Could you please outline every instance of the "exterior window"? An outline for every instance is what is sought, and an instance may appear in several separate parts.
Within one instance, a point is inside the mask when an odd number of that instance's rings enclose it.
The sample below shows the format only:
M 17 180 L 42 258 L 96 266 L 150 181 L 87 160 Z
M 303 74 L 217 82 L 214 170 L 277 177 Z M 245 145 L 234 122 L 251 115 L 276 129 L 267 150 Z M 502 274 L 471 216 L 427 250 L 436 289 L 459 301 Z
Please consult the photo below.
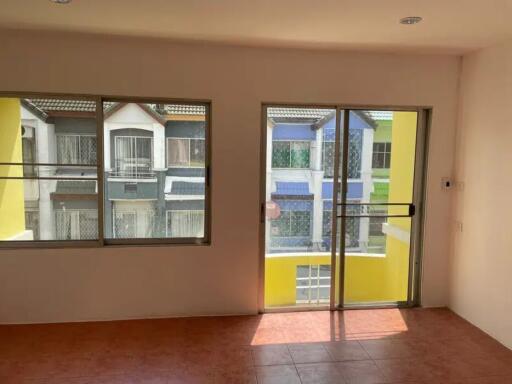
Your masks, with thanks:
M 135 210 L 115 210 L 113 213 L 114 233 L 114 237 L 120 239 L 147 238 L 152 238 L 155 227 L 156 219 L 156 212 L 152 209 L 137 209 Z
M 56 139 L 57 147 L 57 162 L 60 164 L 84 164 L 89 165 L 96 164 L 97 150 L 97 141 L 95 136 L 71 135 L 57 135 Z
M 38 240 L 40 239 L 39 230 L 39 211 L 37 210 L 28 210 L 28 208 L 25 212 L 25 225 L 27 229 L 28 230 L 32 231 L 33 237 L 34 240 Z
M 309 304 L 328 303 L 330 296 L 330 280 L 331 270 L 330 265 L 298 265 L 296 272 L 296 302 L 302 304 Z
M 387 222 L 387 218 L 385 217 L 370 217 L 369 222 L 369 235 L 372 236 L 384 236 L 384 234 L 382 231 L 382 225 Z M 376 214 L 386 214 L 386 212 L 376 212 Z
M 126 136 L 117 136 L 115 139 L 115 176 L 129 178 L 139 178 L 154 177 L 154 173 L 152 171 L 152 138 L 148 137 Z
M 391 142 L 385 143 L 373 143 L 373 150 L 372 167 L 378 169 L 390 169 L 391 149 Z
M 178 243 L 208 244 L 210 196 L 209 170 L 210 148 L 209 102 L 193 102 L 162 103 L 149 100 L 84 96 L 38 96 L 34 98 L 25 95 L 0 97 L 0 189 L 12 198 L 0 200 L 0 247 L 20 246 L 39 247 L 58 242 L 57 246 L 103 246 L 120 244 L 133 245 Z
M 56 236 L 57 240 L 87 240 L 96 239 L 98 236 L 98 218 L 96 210 L 55 210 L 56 230 Z
M 204 212 L 199 210 L 178 210 L 174 211 L 167 211 L 167 230 L 168 236 L 178 238 L 183 237 L 200 238 L 204 236 Z
M 310 142 L 306 141 L 274 141 L 272 151 L 272 168 L 288 168 L 306 169 L 310 167 Z
M 271 221 L 272 225 L 271 232 L 274 237 L 305 237 L 310 236 L 311 230 L 311 211 L 281 211 L 280 217 Z
M 323 221 L 322 232 L 322 236 L 324 237 L 328 237 L 330 238 L 332 234 L 332 210 L 325 210 L 324 208 L 323 212 L 322 223 Z
M 168 167 L 204 167 L 205 163 L 205 140 L 201 138 L 168 138 L 167 145 L 167 163 Z
M 323 141 L 322 157 L 323 169 L 324 173 L 324 177 L 328 178 L 332 178 L 334 175 L 334 165 L 335 155 L 334 157 L 335 149 L 335 141 Z
M 28 164 L 23 166 L 23 172 L 24 176 L 35 176 L 35 166 L 31 164 L 36 163 L 35 158 L 35 141 L 33 138 L 29 138 L 23 137 L 22 140 L 22 152 L 23 162 Z

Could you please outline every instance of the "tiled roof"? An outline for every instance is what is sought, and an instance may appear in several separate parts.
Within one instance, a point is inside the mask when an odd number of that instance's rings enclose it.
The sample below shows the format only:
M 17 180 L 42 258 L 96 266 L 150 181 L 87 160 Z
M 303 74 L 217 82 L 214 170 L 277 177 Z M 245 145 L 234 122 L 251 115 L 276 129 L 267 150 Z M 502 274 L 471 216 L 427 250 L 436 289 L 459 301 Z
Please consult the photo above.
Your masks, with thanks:
M 201 105 L 168 104 L 164 107 L 166 107 L 166 111 L 168 114 L 187 115 L 203 115 L 207 112 L 205 106 Z
M 292 118 L 315 119 L 320 119 L 332 113 L 334 111 L 331 109 L 303 108 L 292 108 L 270 107 L 267 112 L 269 118 Z
M 25 100 L 44 113 L 53 112 L 95 112 L 96 108 L 96 102 L 89 100 L 56 99 L 55 99 L 27 99 Z M 201 115 L 206 113 L 206 109 L 204 105 L 165 104 L 165 113 L 169 114 L 192 115 Z M 104 102 L 104 109 L 107 110 L 116 104 L 116 102 Z M 158 111 L 155 104 L 146 104 L 153 110 Z
M 393 118 L 393 112 L 391 111 L 369 111 L 367 112 L 373 120 L 392 120 Z

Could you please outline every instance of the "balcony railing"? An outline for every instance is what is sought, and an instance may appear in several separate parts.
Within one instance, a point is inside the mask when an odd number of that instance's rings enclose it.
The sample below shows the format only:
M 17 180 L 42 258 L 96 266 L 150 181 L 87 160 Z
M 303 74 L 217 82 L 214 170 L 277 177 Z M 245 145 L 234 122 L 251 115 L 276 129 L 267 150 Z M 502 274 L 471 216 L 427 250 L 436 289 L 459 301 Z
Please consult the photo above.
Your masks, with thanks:
M 152 169 L 152 164 L 150 159 L 142 158 L 130 158 L 128 159 L 116 159 L 114 169 L 109 173 L 109 177 L 115 178 L 144 179 L 153 178 L 157 175 Z

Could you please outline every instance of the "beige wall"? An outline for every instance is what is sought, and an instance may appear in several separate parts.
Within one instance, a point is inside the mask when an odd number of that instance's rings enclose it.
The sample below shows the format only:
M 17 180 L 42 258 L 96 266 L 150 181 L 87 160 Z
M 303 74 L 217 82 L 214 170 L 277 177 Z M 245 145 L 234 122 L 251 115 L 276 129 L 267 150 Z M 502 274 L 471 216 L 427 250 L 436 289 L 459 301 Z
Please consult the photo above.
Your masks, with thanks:
M 430 165 L 428 175 L 428 202 L 426 222 L 423 297 L 424 306 L 447 305 L 447 264 L 449 249 L 449 230 L 450 196 L 440 189 L 440 177 L 452 174 L 455 133 L 459 59 L 455 57 L 394 55 L 249 48 L 199 45 L 184 45 L 158 40 L 3 32 L 0 37 L 0 90 L 84 93 L 212 99 L 213 104 L 213 241 L 211 246 L 150 247 L 56 250 L 30 250 L 0 251 L 0 322 L 54 321 L 142 317 L 198 314 L 253 313 L 257 311 L 260 135 L 260 106 L 262 101 L 371 104 L 380 105 L 429 105 L 435 107 L 430 145 Z
M 453 253 L 450 276 L 450 306 L 460 314 L 507 345 L 512 348 L 512 237 L 510 229 L 510 219 L 512 215 L 512 179 L 511 175 L 512 155 L 512 134 L 511 123 L 512 101 L 512 41 L 506 44 L 464 56 L 461 84 L 457 158 L 457 181 L 462 184 L 455 190 L 455 221 L 462 224 L 462 232 L 456 224 L 454 230 Z

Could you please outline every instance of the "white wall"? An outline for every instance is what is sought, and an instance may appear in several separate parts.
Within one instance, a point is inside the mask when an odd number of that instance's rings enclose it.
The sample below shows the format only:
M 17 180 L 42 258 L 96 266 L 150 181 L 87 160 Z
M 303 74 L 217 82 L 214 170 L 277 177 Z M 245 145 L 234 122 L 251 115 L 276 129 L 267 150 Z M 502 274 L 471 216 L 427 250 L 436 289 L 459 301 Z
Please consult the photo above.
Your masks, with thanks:
M 457 86 L 459 59 L 455 57 L 400 55 L 248 48 L 208 45 L 183 45 L 159 40 L 4 31 L 0 36 L 0 89 L 18 91 L 60 92 L 211 99 L 213 116 L 213 217 L 212 245 L 208 247 L 193 246 L 50 250 L 0 250 L 0 322 L 54 321 L 162 316 L 187 314 L 253 313 L 257 311 L 260 135 L 261 102 L 340 103 L 383 105 L 422 105 L 434 107 L 428 187 L 429 198 L 426 221 L 423 302 L 427 306 L 447 305 L 447 264 L 449 249 L 449 233 L 450 195 L 440 191 L 440 178 L 452 174 L 457 106 Z
M 454 238 L 450 277 L 450 304 L 451 308 L 508 346 L 512 348 L 512 238 L 510 230 L 512 178 L 512 130 L 511 124 L 512 102 L 512 41 L 506 44 L 468 55 L 463 58 L 460 98 L 460 113 L 457 146 L 457 181 L 464 184 L 455 190 L 455 223 L 452 230 Z M 462 223 L 462 233 L 456 224 Z

